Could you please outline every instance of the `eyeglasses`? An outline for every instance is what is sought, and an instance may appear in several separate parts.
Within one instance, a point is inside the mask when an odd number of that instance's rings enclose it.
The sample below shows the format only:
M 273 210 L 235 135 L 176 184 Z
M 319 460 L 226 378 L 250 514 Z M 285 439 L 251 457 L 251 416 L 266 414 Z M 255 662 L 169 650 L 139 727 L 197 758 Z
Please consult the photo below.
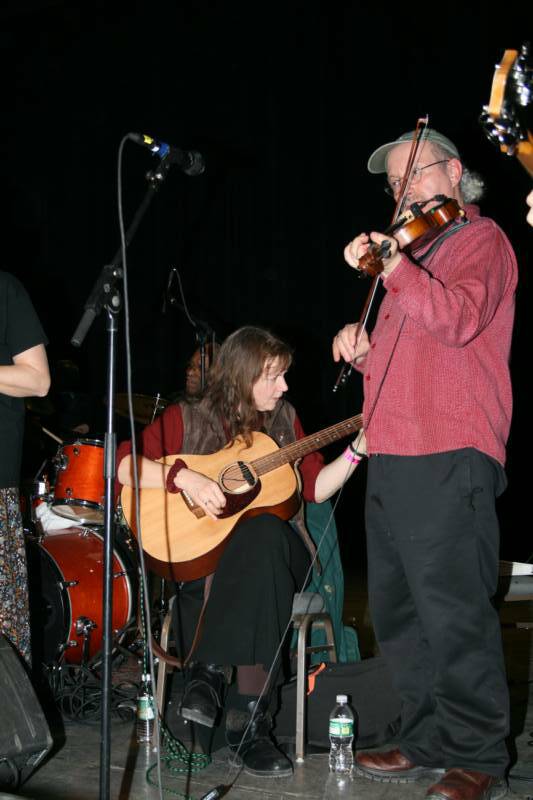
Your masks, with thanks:
M 420 180 L 422 171 L 433 166 L 444 163 L 448 163 L 451 159 L 442 159 L 420 167 L 417 167 L 413 170 L 411 178 L 411 184 L 418 182 Z M 399 192 L 403 179 L 397 178 L 391 178 L 383 189 L 389 196 L 394 196 Z

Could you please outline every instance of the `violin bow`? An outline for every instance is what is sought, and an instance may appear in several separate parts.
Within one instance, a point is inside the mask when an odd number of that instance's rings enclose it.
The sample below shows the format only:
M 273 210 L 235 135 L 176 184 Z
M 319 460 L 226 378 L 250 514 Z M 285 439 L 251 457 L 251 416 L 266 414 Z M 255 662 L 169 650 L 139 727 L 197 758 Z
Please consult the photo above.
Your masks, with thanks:
M 421 143 L 425 141 L 430 116 L 426 116 L 418 119 L 411 143 L 406 169 L 402 181 L 391 222 L 395 223 L 403 211 L 407 195 L 419 157 Z M 375 296 L 381 272 L 373 276 L 371 285 L 359 319 L 355 344 L 356 351 L 364 333 Z M 355 366 L 357 355 L 350 363 L 346 362 L 342 367 L 332 390 L 335 394 L 340 387 L 345 385 Z

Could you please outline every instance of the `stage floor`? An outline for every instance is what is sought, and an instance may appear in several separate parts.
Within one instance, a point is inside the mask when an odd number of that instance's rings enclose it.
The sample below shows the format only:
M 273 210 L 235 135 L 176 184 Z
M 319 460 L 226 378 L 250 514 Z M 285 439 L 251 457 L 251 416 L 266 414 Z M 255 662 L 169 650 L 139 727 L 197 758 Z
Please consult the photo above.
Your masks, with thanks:
M 146 771 L 156 760 L 150 747 L 136 745 L 133 724 L 112 720 L 112 733 L 110 783 L 110 797 L 114 800 L 143 800 L 149 798 L 189 796 L 198 800 L 216 786 L 222 784 L 231 787 L 225 796 L 235 799 L 279 800 L 349 798 L 376 800 L 423 800 L 429 781 L 406 785 L 374 783 L 358 776 L 341 784 L 328 771 L 327 752 L 310 753 L 302 765 L 295 765 L 293 777 L 267 780 L 255 778 L 229 767 L 226 750 L 217 750 L 210 766 L 195 774 L 171 775 L 163 767 L 162 792 L 147 783 Z M 533 621 L 533 603 L 528 602 L 505 603 L 501 610 L 502 627 L 511 696 L 513 730 L 510 745 L 517 763 L 511 775 L 513 791 L 509 796 L 519 798 L 533 798 L 533 705 L 530 695 L 530 683 L 533 677 L 533 632 L 524 628 L 516 628 L 512 623 Z M 34 800 L 96 800 L 99 796 L 100 762 L 100 729 L 97 723 L 86 724 L 66 722 L 63 743 L 59 739 L 55 749 L 44 764 L 33 773 L 15 796 Z M 346 622 L 355 619 L 363 655 L 370 656 L 375 652 L 366 607 L 366 590 L 361 575 L 346 575 Z M 522 783 L 512 775 L 525 775 L 530 768 L 532 779 L 529 783 Z M 0 792 L 0 798 L 11 796 Z M 158 780 L 154 770 L 152 780 Z

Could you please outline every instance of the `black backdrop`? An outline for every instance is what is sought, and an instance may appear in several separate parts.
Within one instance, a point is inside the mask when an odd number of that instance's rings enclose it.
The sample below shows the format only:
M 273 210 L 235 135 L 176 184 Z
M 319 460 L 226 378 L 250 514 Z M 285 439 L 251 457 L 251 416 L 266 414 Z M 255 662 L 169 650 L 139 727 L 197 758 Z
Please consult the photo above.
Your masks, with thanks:
M 69 344 L 93 281 L 118 248 L 116 173 L 118 144 L 127 131 L 147 132 L 181 148 L 196 148 L 206 157 L 206 174 L 192 178 L 172 169 L 128 252 L 134 352 L 134 391 L 164 394 L 182 385 L 183 365 L 194 347 L 194 334 L 183 313 L 163 303 L 170 267 L 178 267 L 190 313 L 209 323 L 220 339 L 242 323 L 269 325 L 295 345 L 297 356 L 290 376 L 291 394 L 309 431 L 354 414 L 362 402 L 359 377 L 340 396 L 330 393 L 337 371 L 330 358 L 331 335 L 345 322 L 356 319 L 369 286 L 343 264 L 342 251 L 346 242 L 362 229 L 385 227 L 390 211 L 380 179 L 365 173 L 366 157 L 378 145 L 413 127 L 417 117 L 429 112 L 431 124 L 457 142 L 467 164 L 485 175 L 489 189 L 483 209 L 505 228 L 517 250 L 521 277 L 512 365 L 516 406 L 509 451 L 509 488 L 500 504 L 504 538 L 503 555 L 519 558 L 530 555 L 526 475 L 519 466 L 526 457 L 526 319 L 529 296 L 526 256 L 532 233 L 525 223 L 525 199 L 530 182 L 518 163 L 504 157 L 486 140 L 477 120 L 482 106 L 488 101 L 494 67 L 506 48 L 521 46 L 525 23 L 516 14 L 509 20 L 491 14 L 484 3 L 467 4 L 459 10 L 401 6 L 392 11 L 379 3 L 289 2 L 283 5 L 198 0 L 187 3 L 5 1 L 0 12 L 3 65 L 4 154 L 0 168 L 5 199 L 2 232 L 2 266 L 18 275 L 32 295 L 49 336 L 51 358 L 73 357 L 80 362 L 87 386 L 100 398 L 105 388 L 105 342 L 103 318 L 97 321 L 79 352 Z M 145 172 L 155 164 L 145 150 L 129 143 L 124 150 L 124 192 L 127 222 L 146 191 Z M 354 480 L 343 502 L 345 547 L 361 539 L 363 479 Z M 118 389 L 124 391 L 124 353 L 120 347 Z

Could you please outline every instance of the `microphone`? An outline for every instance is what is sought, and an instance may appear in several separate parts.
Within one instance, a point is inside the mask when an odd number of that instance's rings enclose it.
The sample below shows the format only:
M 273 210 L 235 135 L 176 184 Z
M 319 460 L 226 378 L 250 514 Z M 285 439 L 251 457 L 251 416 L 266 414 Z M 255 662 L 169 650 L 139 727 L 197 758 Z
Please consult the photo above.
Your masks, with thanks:
M 194 176 L 202 174 L 205 170 L 205 163 L 203 157 L 199 152 L 192 150 L 182 150 L 160 141 L 146 134 L 133 133 L 129 133 L 128 138 L 136 143 L 149 149 L 154 155 L 158 155 L 161 160 L 165 160 L 170 164 L 176 164 L 186 174 L 190 176 Z

